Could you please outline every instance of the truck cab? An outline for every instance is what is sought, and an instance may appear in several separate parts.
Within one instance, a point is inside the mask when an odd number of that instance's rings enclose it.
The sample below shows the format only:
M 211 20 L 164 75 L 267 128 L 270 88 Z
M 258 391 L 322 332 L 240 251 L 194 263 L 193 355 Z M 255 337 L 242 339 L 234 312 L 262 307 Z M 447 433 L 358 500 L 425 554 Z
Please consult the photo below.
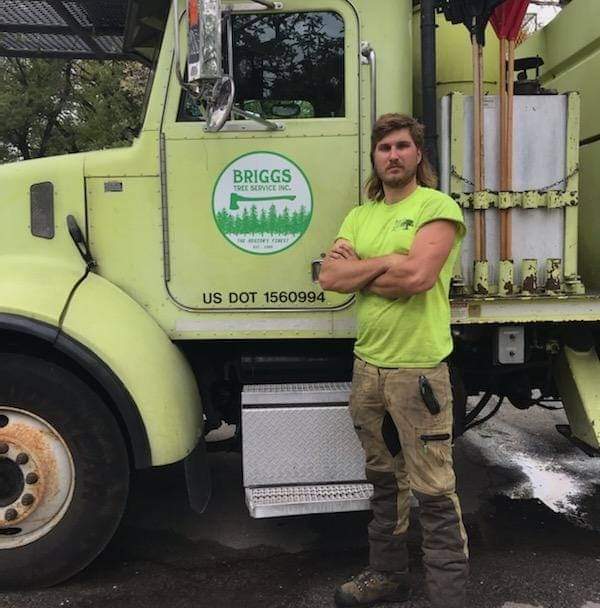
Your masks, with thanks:
M 32 160 L 2 166 L 2 225 L 11 227 L 1 245 L 0 319 L 3 390 L 1 417 L 3 484 L 0 500 L 2 586 L 47 585 L 61 581 L 85 566 L 108 541 L 124 509 L 130 468 L 165 465 L 184 459 L 196 507 L 202 510 L 209 494 L 204 434 L 225 425 L 234 430 L 222 447 L 239 446 L 243 387 L 304 383 L 301 392 L 314 391 L 320 381 L 348 381 L 354 323 L 351 296 L 323 292 L 315 279 L 316 267 L 347 211 L 360 200 L 361 184 L 369 169 L 368 144 L 371 121 L 376 110 L 411 109 L 410 2 L 386 2 L 386 17 L 367 2 L 291 0 L 287 3 L 217 2 L 220 52 L 218 72 L 235 84 L 235 104 L 217 132 L 207 123 L 207 99 L 188 80 L 196 47 L 188 43 L 193 2 L 129 2 L 125 37 L 126 52 L 152 66 L 143 126 L 131 147 Z M 51 551 L 73 532 L 91 539 L 41 567 L 38 556 Z M 377 90 L 374 44 L 389 49 L 381 65 L 394 62 L 393 75 Z M 53 27 L 74 22 L 62 5 Z M 79 33 L 93 49 L 100 43 L 80 23 Z M 337 413 L 344 415 L 347 385 L 336 396 Z M 103 517 L 85 517 L 95 510 L 93 496 L 102 504 Z M 89 23 L 102 16 L 86 13 Z M 395 35 L 399 23 L 407 35 Z M 102 461 L 95 471 L 88 462 Z

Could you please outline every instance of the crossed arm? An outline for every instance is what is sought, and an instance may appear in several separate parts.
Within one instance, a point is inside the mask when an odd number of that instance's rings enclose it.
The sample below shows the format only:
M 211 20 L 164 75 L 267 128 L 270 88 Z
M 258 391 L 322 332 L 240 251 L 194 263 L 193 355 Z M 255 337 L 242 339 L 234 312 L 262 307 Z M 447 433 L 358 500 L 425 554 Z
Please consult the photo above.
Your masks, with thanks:
M 431 289 L 435 283 L 442 268 L 452 249 L 456 234 L 456 226 L 453 222 L 445 220 L 436 220 L 425 225 L 418 231 L 408 254 L 394 254 L 362 260 L 358 258 L 351 244 L 343 239 L 338 239 L 323 261 L 319 278 L 319 283 L 323 289 L 340 293 L 350 293 L 366 290 L 389 299 L 411 296 Z

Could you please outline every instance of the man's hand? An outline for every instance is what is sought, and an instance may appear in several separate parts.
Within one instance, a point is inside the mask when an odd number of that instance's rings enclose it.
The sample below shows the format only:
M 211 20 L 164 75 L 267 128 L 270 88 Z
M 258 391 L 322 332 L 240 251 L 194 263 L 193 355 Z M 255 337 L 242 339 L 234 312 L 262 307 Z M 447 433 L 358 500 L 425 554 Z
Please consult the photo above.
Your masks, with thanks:
M 350 242 L 344 239 L 338 239 L 327 253 L 325 257 L 334 260 L 341 259 L 356 260 L 360 259 L 356 253 Z
M 319 276 L 319 283 L 324 290 L 333 291 L 340 293 L 353 293 L 361 290 L 370 282 L 388 269 L 389 263 L 385 257 L 361 260 L 356 253 L 351 243 L 343 239 L 338 239 L 323 260 Z

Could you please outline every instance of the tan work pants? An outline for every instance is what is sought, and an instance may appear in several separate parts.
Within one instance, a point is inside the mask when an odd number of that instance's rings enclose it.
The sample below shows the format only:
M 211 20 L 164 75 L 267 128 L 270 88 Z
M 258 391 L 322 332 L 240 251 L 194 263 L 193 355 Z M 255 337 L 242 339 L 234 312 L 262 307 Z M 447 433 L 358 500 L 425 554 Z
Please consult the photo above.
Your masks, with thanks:
M 375 487 L 371 502 L 373 518 L 369 526 L 370 564 L 374 569 L 385 571 L 403 571 L 409 566 L 405 538 L 409 523 L 410 489 L 419 502 L 419 515 L 423 536 L 423 560 L 426 576 L 426 591 L 433 608 L 463 608 L 468 571 L 468 553 L 466 533 L 462 521 L 459 501 L 455 491 L 455 479 L 452 460 L 452 396 L 447 365 L 443 363 L 434 368 L 413 369 L 407 368 L 391 369 L 375 367 L 357 358 L 354 364 L 350 409 L 355 428 L 365 451 L 367 480 Z M 396 456 L 392 456 L 382 437 L 382 426 L 386 412 L 390 415 L 397 430 L 401 448 Z M 427 377 L 441 407 L 440 414 L 431 415 L 420 394 L 418 380 L 421 374 Z

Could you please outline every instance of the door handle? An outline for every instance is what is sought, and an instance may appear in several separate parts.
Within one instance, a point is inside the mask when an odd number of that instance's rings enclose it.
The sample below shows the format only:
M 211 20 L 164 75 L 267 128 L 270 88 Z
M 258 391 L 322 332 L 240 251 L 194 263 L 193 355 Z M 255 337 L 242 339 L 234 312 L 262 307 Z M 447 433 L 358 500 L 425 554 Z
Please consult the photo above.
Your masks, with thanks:
M 317 283 L 319 279 L 319 276 L 323 259 L 319 258 L 314 260 L 311 263 L 311 271 L 312 281 L 313 283 Z

